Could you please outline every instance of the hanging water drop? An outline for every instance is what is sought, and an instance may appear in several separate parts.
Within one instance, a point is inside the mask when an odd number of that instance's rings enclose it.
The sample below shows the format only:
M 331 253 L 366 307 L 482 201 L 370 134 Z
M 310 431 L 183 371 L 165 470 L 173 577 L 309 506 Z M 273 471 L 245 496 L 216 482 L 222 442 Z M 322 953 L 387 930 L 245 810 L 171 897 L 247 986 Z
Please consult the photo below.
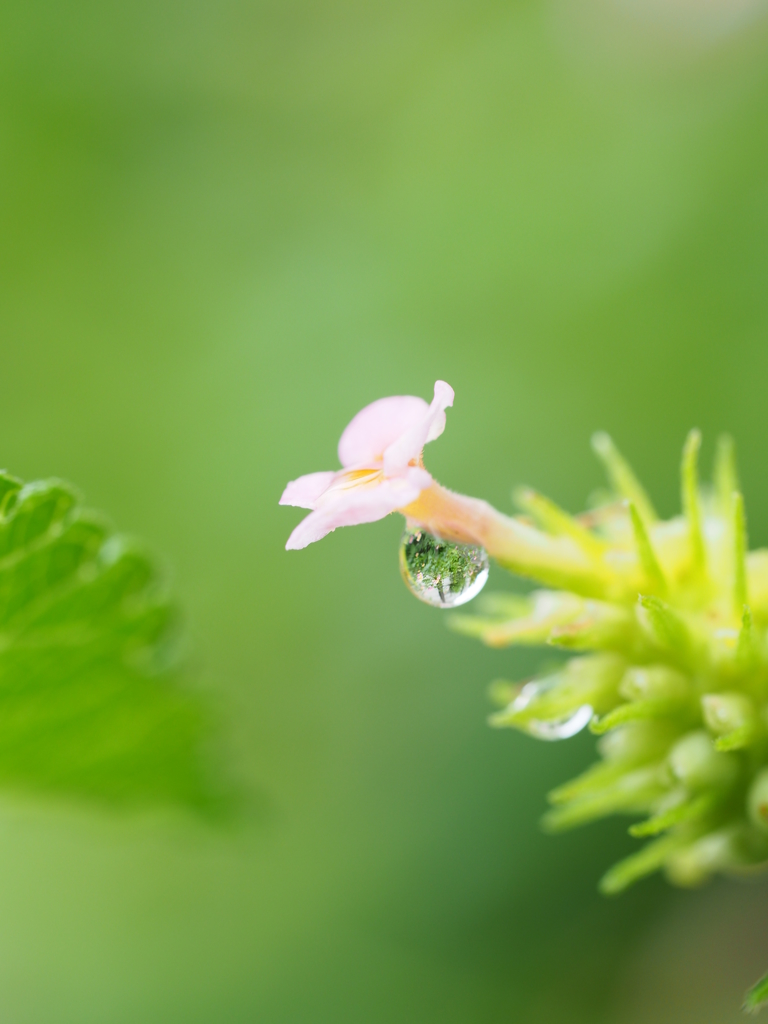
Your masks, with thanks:
M 570 738 L 584 729 L 590 722 L 594 716 L 593 708 L 589 705 L 582 705 L 573 712 L 554 720 L 531 720 L 527 726 L 527 731 L 538 739 L 554 741 Z
M 453 608 L 468 602 L 481 591 L 487 580 L 489 572 L 489 561 L 487 553 L 482 547 L 445 541 L 419 528 L 405 530 L 400 548 L 400 565 L 403 578 L 413 594 L 426 603 L 443 608 Z
M 531 735 L 542 740 L 555 741 L 570 738 L 585 728 L 591 721 L 594 713 L 591 705 L 583 704 L 569 710 L 565 713 L 554 718 L 547 719 L 529 718 L 522 727 Z M 538 697 L 558 688 L 560 678 L 556 675 L 544 679 L 526 683 L 511 705 L 513 711 L 522 711 Z

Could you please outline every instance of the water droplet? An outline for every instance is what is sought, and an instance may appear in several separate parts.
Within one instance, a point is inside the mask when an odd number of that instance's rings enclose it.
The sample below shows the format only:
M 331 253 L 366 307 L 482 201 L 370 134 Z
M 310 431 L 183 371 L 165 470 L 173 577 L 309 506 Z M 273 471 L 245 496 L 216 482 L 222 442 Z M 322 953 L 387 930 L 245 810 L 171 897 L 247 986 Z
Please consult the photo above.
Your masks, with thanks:
M 486 583 L 489 572 L 489 561 L 487 553 L 482 547 L 444 541 L 419 528 L 407 529 L 403 536 L 400 549 L 400 567 L 405 582 L 414 595 L 426 603 L 443 608 L 453 608 L 468 602 L 480 592 Z
M 573 712 L 560 718 L 552 720 L 531 720 L 528 724 L 527 729 L 530 734 L 539 739 L 551 741 L 566 739 L 575 735 L 586 727 L 594 716 L 593 708 L 589 705 L 582 705 Z
M 585 704 L 555 719 L 531 719 L 526 722 L 524 728 L 531 735 L 541 740 L 554 741 L 570 738 L 585 728 L 592 719 L 594 712 L 591 705 Z M 512 710 L 521 711 L 536 697 L 548 690 L 555 688 L 558 684 L 558 676 L 527 683 L 519 693 L 512 705 Z

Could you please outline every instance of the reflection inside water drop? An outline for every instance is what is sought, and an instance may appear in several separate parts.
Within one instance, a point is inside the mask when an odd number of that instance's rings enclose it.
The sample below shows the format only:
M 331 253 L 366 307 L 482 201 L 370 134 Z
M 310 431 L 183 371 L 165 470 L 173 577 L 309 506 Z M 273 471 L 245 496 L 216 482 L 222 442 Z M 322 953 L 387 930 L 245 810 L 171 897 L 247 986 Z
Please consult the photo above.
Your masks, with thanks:
M 481 591 L 487 580 L 489 572 L 489 561 L 487 553 L 482 547 L 444 541 L 420 529 L 406 529 L 401 542 L 400 551 L 400 567 L 405 582 L 414 595 L 426 603 L 443 608 L 453 608 L 468 602 Z

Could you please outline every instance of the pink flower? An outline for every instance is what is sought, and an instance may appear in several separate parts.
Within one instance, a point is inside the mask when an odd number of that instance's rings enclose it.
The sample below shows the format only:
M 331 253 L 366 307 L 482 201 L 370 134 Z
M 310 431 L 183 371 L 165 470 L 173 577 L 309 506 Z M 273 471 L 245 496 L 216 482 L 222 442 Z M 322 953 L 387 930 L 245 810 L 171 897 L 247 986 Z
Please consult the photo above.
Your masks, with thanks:
M 432 483 L 432 476 L 424 469 L 421 459 L 423 446 L 441 435 L 445 427 L 445 409 L 453 404 L 454 391 L 446 382 L 436 381 L 431 405 L 417 396 L 396 396 L 379 399 L 361 410 L 344 430 L 337 449 L 342 470 L 308 474 L 288 483 L 279 503 L 312 509 L 288 538 L 286 549 L 300 549 L 330 533 L 338 527 L 375 521 L 414 502 Z

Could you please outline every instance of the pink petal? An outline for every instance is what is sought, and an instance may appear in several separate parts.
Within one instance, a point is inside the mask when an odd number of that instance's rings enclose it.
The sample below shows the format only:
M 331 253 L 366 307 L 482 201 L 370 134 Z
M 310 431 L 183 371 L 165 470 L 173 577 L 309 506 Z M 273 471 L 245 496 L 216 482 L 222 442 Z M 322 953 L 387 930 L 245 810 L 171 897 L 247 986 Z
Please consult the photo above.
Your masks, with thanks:
M 384 453 L 384 472 L 387 477 L 401 474 L 411 462 L 420 459 L 424 444 L 441 436 L 446 425 L 445 408 L 452 406 L 454 398 L 454 391 L 447 383 L 438 380 L 435 384 L 433 401 L 421 419 L 406 431 L 388 447 Z
M 288 483 L 280 499 L 279 504 L 296 506 L 310 509 L 314 509 L 316 503 L 319 498 L 328 488 L 337 474 L 332 471 L 324 471 L 305 475 Z
M 304 518 L 292 532 L 285 546 L 285 550 L 300 550 L 312 543 L 321 539 L 335 528 L 327 524 L 321 513 L 313 512 Z
M 429 409 L 427 404 L 422 398 L 411 396 L 395 396 L 380 399 L 363 408 L 346 427 L 339 442 L 338 453 L 342 467 L 380 465 L 385 449 L 401 436 L 423 420 Z
M 315 541 L 319 540 L 338 527 L 366 523 L 376 521 L 416 500 L 421 491 L 430 485 L 431 477 L 427 471 L 417 467 L 409 467 L 407 474 L 391 479 L 382 478 L 376 485 L 341 488 L 328 491 L 317 509 L 309 514 L 293 531 L 286 545 L 287 550 L 300 549 Z

